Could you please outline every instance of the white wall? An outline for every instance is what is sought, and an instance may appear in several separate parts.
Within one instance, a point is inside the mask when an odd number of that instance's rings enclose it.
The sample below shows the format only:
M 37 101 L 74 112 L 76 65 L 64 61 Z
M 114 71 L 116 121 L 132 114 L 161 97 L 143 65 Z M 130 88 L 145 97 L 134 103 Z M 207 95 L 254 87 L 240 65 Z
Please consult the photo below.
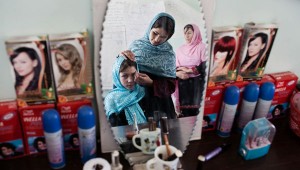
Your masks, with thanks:
M 300 0 L 215 0 L 215 11 L 212 23 L 212 26 L 241 25 L 247 22 L 266 23 L 275 22 L 278 24 L 279 28 L 270 54 L 265 73 L 269 73 L 289 70 L 295 73 L 300 78 L 300 59 L 299 55 L 300 47 L 300 33 L 298 32 L 300 27 L 299 19 L 300 15 Z
M 12 36 L 46 34 L 50 34 L 72 32 L 77 32 L 85 28 L 87 28 L 90 32 L 92 38 L 92 9 L 90 0 L 19 0 L 0 0 L 0 72 L 0 100 L 8 99 L 12 99 L 16 98 L 14 88 L 13 81 L 10 70 L 11 65 L 5 49 L 5 39 Z

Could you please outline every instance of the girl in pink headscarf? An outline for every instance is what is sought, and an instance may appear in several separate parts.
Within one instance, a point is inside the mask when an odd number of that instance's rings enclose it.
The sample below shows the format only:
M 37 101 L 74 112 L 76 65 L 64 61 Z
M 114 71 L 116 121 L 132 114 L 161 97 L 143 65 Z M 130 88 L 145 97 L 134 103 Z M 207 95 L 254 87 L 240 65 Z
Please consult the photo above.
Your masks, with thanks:
M 184 27 L 184 35 L 186 43 L 179 47 L 176 51 L 176 75 L 177 79 L 176 84 L 176 89 L 172 96 L 174 102 L 177 115 L 182 116 L 190 116 L 197 115 L 199 110 L 202 93 L 204 86 L 205 70 L 206 66 L 205 61 L 207 60 L 207 56 L 205 54 L 205 45 L 202 41 L 201 33 L 198 27 L 194 24 L 189 24 Z

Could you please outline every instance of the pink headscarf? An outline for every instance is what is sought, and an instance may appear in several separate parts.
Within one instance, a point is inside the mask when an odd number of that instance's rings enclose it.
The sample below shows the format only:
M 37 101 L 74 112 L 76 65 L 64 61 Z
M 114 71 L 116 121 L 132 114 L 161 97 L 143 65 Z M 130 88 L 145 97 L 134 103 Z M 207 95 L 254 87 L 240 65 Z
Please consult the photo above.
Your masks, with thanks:
M 200 63 L 207 60 L 207 58 L 205 55 L 205 45 L 206 44 L 202 43 L 202 37 L 198 26 L 194 24 L 190 24 L 193 26 L 194 32 L 193 37 L 191 43 L 185 44 L 179 47 L 176 51 L 176 67 L 182 66 L 191 67 L 200 65 Z

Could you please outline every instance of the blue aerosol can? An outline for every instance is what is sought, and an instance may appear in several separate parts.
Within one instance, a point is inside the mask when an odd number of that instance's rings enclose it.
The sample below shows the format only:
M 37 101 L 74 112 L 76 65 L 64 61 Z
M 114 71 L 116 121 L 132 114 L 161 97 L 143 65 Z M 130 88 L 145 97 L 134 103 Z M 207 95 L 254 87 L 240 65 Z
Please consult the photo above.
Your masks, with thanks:
M 96 157 L 96 140 L 95 115 L 93 110 L 92 107 L 88 106 L 81 106 L 78 110 L 78 116 L 77 121 L 78 119 L 78 130 L 80 145 L 80 149 L 81 159 L 82 163 L 84 163 L 91 159 Z
M 217 134 L 222 137 L 229 137 L 232 127 L 236 113 L 237 107 L 238 105 L 240 92 L 238 87 L 233 85 L 228 87 L 227 87 L 225 91 L 224 98 L 220 114 L 217 129 Z
M 263 117 L 267 117 L 268 113 L 270 109 L 271 105 L 274 95 L 275 91 L 275 87 L 274 83 L 270 82 L 264 82 L 260 87 L 259 98 L 256 107 L 254 115 L 254 119 L 262 118 Z
M 42 112 L 42 121 L 44 133 L 45 138 L 47 147 L 48 159 L 50 163 L 51 168 L 55 169 L 59 169 L 64 167 L 65 165 L 65 161 L 64 146 L 61 121 L 58 111 L 54 109 L 48 109 Z
M 245 126 L 248 122 L 252 120 L 256 106 L 259 94 L 259 86 L 255 83 L 249 83 L 245 88 L 243 94 L 243 99 L 241 103 L 241 106 L 240 111 L 238 117 L 237 126 L 239 131 L 242 131 Z

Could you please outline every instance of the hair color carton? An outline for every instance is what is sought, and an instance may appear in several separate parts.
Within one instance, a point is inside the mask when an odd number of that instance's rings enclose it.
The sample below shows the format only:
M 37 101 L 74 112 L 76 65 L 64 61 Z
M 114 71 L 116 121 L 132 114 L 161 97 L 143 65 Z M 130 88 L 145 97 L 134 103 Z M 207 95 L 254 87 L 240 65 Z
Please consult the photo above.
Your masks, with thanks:
M 278 27 L 276 24 L 263 24 L 247 23 L 244 27 L 243 41 L 242 43 L 240 56 L 239 75 L 245 80 L 254 79 L 259 79 L 263 76 L 266 65 L 269 58 L 272 47 L 277 33 Z
M 86 99 L 84 100 L 72 101 L 64 103 L 58 103 L 57 105 L 57 109 L 60 115 L 62 124 L 63 131 L 63 135 L 65 148 L 66 150 L 79 149 L 78 124 L 77 123 L 78 109 L 82 106 L 90 106 L 92 105 L 91 100 Z
M 20 157 L 25 155 L 25 152 L 23 140 L 22 129 L 21 129 L 19 116 L 17 110 L 17 105 L 16 101 L 7 101 L 5 102 L 0 102 L 0 160 L 3 159 L 8 159 Z
M 289 71 L 284 72 L 274 73 L 269 74 L 275 81 L 275 92 L 271 107 L 268 116 L 269 120 L 271 118 L 276 118 L 283 117 L 287 114 L 287 110 L 289 107 L 290 98 L 297 85 L 298 77 L 293 73 Z
M 58 97 L 58 103 L 63 103 L 68 101 L 72 101 L 85 99 L 89 99 L 93 98 L 92 75 L 92 69 L 90 53 L 88 31 L 84 31 L 82 32 L 65 34 L 49 35 L 51 50 L 51 59 L 55 82 L 55 87 Z
M 217 86 L 212 86 L 207 88 L 206 93 L 204 110 L 204 114 L 203 118 L 202 129 L 203 131 L 214 130 L 216 129 L 216 124 L 218 116 L 220 112 L 220 110 L 222 103 L 224 91 L 224 86 L 220 85 L 215 85 Z
M 44 110 L 48 109 L 52 109 L 54 108 L 54 104 L 42 104 L 40 105 L 36 105 L 24 107 L 19 108 L 19 111 L 21 119 L 21 124 L 23 129 L 24 139 L 25 146 L 27 154 L 46 153 L 47 149 L 44 134 L 42 122 L 42 114 Z
M 51 70 L 49 53 L 48 36 L 46 35 L 42 35 L 40 36 L 27 36 L 13 37 L 5 41 L 7 53 L 9 58 L 10 58 L 13 78 L 15 80 L 14 84 L 17 96 L 18 106 L 23 107 L 23 106 L 39 104 L 50 103 L 54 103 L 55 101 L 54 84 L 52 80 L 52 75 Z
M 239 61 L 240 47 L 242 38 L 243 30 L 241 27 L 235 26 L 228 26 L 224 27 L 217 27 L 213 29 L 212 36 L 212 45 L 210 55 L 210 62 L 209 81 L 214 83 L 235 82 L 237 75 L 237 69 Z

